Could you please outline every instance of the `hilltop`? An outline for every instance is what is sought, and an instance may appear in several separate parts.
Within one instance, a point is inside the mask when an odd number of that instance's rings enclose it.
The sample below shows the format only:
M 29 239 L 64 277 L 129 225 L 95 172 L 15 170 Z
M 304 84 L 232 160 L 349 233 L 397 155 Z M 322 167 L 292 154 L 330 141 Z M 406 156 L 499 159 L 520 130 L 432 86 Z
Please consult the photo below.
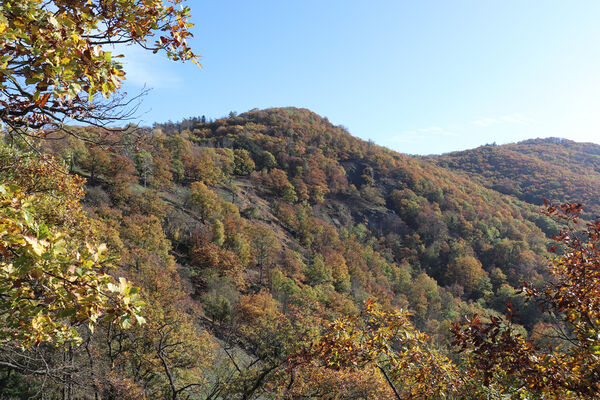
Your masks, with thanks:
M 512 195 L 531 204 L 541 205 L 545 199 L 553 203 L 572 202 L 581 202 L 585 205 L 588 217 L 600 215 L 600 146 L 592 143 L 581 143 L 559 138 L 548 138 L 546 139 L 534 139 L 512 144 L 496 146 L 484 146 L 471 150 L 456 152 L 429 158 L 438 165 L 456 171 L 463 171 L 472 179 L 485 186 L 502 193 Z

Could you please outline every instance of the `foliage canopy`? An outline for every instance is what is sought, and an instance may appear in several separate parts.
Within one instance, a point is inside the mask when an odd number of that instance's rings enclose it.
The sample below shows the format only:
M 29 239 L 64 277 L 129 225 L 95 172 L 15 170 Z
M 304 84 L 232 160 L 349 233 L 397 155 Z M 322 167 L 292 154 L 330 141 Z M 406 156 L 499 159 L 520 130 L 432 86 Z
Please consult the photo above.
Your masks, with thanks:
M 59 125 L 67 119 L 95 124 L 101 124 L 124 117 L 116 103 L 98 99 L 97 94 L 108 98 L 117 92 L 126 76 L 119 61 L 110 51 L 112 44 L 135 44 L 154 52 L 163 51 L 173 60 L 190 60 L 197 63 L 197 58 L 186 43 L 190 36 L 189 7 L 179 7 L 180 0 L 174 0 L 166 3 L 161 0 L 127 0 L 123 1 L 83 0 L 7 0 L 0 3 L 0 64 L 0 121 L 9 128 L 36 129 Z

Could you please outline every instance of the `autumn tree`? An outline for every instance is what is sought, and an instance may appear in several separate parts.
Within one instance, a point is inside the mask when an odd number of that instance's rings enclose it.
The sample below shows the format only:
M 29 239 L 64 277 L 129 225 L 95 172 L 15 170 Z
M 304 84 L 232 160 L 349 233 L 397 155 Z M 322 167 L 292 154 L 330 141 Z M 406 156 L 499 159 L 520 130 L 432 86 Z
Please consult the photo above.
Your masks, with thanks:
M 464 323 L 454 325 L 455 344 L 465 353 L 469 369 L 484 385 L 478 389 L 482 397 L 491 391 L 501 394 L 528 396 L 537 396 L 541 398 L 597 398 L 600 394 L 600 363 L 598 359 L 600 346 L 600 219 L 586 224 L 579 232 L 582 205 L 571 203 L 556 207 L 550 205 L 544 213 L 562 220 L 568 224 L 554 239 L 557 243 L 550 251 L 558 253 L 552 264 L 550 282 L 538 288 L 526 282 L 523 289 L 529 300 L 536 303 L 554 321 L 552 338 L 559 339 L 561 344 L 557 347 L 540 348 L 532 341 L 525 338 L 514 326 L 515 310 L 512 304 L 508 304 L 509 313 L 505 319 L 494 317 L 485 320 L 476 315 Z M 471 382 L 476 389 L 476 382 Z
M 221 198 L 202 182 L 193 182 L 190 187 L 191 196 L 190 197 L 190 203 L 192 204 L 203 220 L 208 220 L 220 214 L 221 210 Z
M 253 160 L 247 151 L 243 149 L 235 149 L 234 152 L 234 172 L 239 175 L 248 175 L 252 173 L 255 169 L 255 164 Z
M 250 244 L 256 265 L 259 270 L 259 283 L 262 283 L 264 278 L 275 263 L 281 246 L 276 236 L 270 228 L 262 224 L 257 224 L 248 227 L 247 231 L 250 240 Z
M 102 175 L 106 173 L 106 169 L 110 162 L 110 155 L 103 149 L 101 147 L 92 145 L 78 155 L 77 160 L 79 165 L 89 172 L 89 178 L 93 181 L 97 179 L 98 175 Z
M 1 144 L 0 183 L 0 296 L 0 370 L 7 373 L 0 388 L 1 396 L 7 395 L 2 386 L 11 386 L 20 375 L 34 386 L 39 383 L 41 391 L 46 383 L 61 387 L 64 398 L 72 398 L 76 372 L 76 353 L 85 347 L 90 334 L 108 323 L 125 329 L 145 322 L 142 315 L 139 289 L 122 277 L 117 280 L 113 278 L 115 263 L 110 250 L 99 241 L 94 221 L 89 219 L 83 211 L 80 201 L 83 194 L 82 181 L 76 177 L 56 173 L 56 160 L 20 152 Z M 29 173 L 37 179 L 29 179 Z
M 112 196 L 117 202 L 122 201 L 131 194 L 130 187 L 131 183 L 137 183 L 137 178 L 135 174 L 135 166 L 132 160 L 127 157 L 117 154 L 111 158 L 111 162 L 107 165 L 107 176 L 106 181 L 108 185 L 108 188 Z
M 244 266 L 236 254 L 229 250 L 219 247 L 217 244 L 199 239 L 195 245 L 191 248 L 190 255 L 193 268 L 200 273 L 197 280 L 200 284 L 205 278 L 211 274 L 216 274 L 221 277 L 228 277 L 240 287 L 244 287 L 245 283 L 243 278 Z
M 95 323 L 104 312 L 119 312 L 118 302 L 110 306 L 109 296 L 111 292 L 123 294 L 106 273 L 110 268 L 110 261 L 106 259 L 105 247 L 99 243 L 90 220 L 83 211 L 79 201 L 83 195 L 82 180 L 76 177 L 54 173 L 54 159 L 25 153 L 0 144 L 0 181 L 2 201 L 0 205 L 0 270 L 2 274 L 0 302 L 2 309 L 4 334 L 14 339 L 23 340 L 30 344 L 45 341 L 61 341 L 76 340 L 80 336 L 71 328 L 78 323 Z M 131 309 L 122 316 L 132 319 L 137 309 L 133 301 L 128 299 Z M 131 290 L 131 285 L 123 280 L 123 289 Z
M 297 196 L 293 185 L 289 181 L 286 172 L 279 169 L 275 168 L 268 171 L 263 170 L 263 179 L 264 185 L 270 189 L 275 194 L 281 197 L 285 202 L 293 203 L 297 201 Z
M 145 150 L 141 150 L 136 154 L 135 159 L 136 168 L 138 173 L 142 179 L 144 187 L 147 187 L 148 180 L 152 173 L 154 160 L 153 159 L 152 154 Z
M 102 125 L 127 116 L 129 111 L 106 99 L 118 91 L 125 77 L 122 65 L 108 49 L 115 44 L 134 44 L 155 52 L 164 51 L 170 59 L 197 62 L 197 58 L 186 43 L 190 35 L 189 8 L 178 6 L 179 0 L 174 0 L 170 6 L 162 0 L 90 1 L 69 1 L 53 0 L 45 2 L 34 0 L 8 0 L 0 3 L 0 69 L 0 99 L 3 109 L 0 115 L 0 121 L 13 132 L 27 135 L 44 136 L 48 131 L 30 131 L 42 128 L 63 128 L 66 120 Z
M 408 313 L 399 311 L 385 311 L 372 300 L 368 300 L 360 314 L 343 317 L 333 322 L 328 329 L 309 349 L 299 353 L 295 361 L 300 364 L 316 360 L 321 361 L 321 367 L 337 370 L 365 369 L 373 373 L 381 374 L 381 380 L 387 383 L 393 396 L 397 399 L 443 398 L 456 393 L 459 385 L 457 369 L 450 360 L 430 347 L 426 335 L 416 330 L 408 318 Z
M 74 327 L 83 323 L 89 324 L 90 330 L 103 315 L 120 321 L 123 326 L 129 326 L 137 320 L 143 322 L 137 297 L 138 290 L 123 278 L 118 285 L 103 270 L 108 267 L 108 261 L 103 252 L 106 246 L 96 246 L 92 243 L 79 243 L 55 226 L 45 224 L 36 214 L 35 208 L 30 205 L 35 199 L 5 185 L 0 185 L 0 271 L 0 312 L 3 323 L 0 329 L 0 342 L 9 342 L 26 347 L 44 342 L 55 342 L 60 343 L 79 340 L 80 334 Z
M 453 263 L 449 265 L 446 274 L 447 282 L 461 285 L 464 289 L 465 295 L 470 296 L 476 288 L 479 281 L 487 276 L 487 274 L 482 268 L 481 262 L 473 256 L 459 256 Z

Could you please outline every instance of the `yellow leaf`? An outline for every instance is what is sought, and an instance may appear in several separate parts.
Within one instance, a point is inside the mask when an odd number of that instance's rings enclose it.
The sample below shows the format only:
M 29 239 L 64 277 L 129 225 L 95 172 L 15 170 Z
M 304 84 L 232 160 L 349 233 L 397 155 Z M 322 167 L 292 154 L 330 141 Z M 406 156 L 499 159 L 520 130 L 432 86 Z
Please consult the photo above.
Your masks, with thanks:
M 44 253 L 45 249 L 42 242 L 37 239 L 37 238 L 25 235 L 26 236 L 23 236 L 25 241 L 30 245 L 32 250 L 37 256 L 41 256 Z

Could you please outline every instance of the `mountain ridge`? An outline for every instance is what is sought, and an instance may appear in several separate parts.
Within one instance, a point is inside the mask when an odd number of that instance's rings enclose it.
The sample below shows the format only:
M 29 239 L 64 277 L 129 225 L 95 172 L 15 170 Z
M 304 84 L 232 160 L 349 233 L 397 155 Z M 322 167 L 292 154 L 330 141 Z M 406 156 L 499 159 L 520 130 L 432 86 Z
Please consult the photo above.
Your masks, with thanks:
M 581 202 L 585 204 L 586 216 L 590 218 L 600 213 L 600 205 L 598 201 L 600 194 L 600 145 L 589 143 L 580 143 L 565 139 L 552 138 L 532 139 L 511 144 L 496 146 L 483 146 L 470 150 L 455 152 L 428 158 L 438 165 L 464 173 L 481 184 L 505 194 L 513 195 L 522 200 L 535 205 L 541 205 L 545 199 L 553 203 L 574 202 Z

